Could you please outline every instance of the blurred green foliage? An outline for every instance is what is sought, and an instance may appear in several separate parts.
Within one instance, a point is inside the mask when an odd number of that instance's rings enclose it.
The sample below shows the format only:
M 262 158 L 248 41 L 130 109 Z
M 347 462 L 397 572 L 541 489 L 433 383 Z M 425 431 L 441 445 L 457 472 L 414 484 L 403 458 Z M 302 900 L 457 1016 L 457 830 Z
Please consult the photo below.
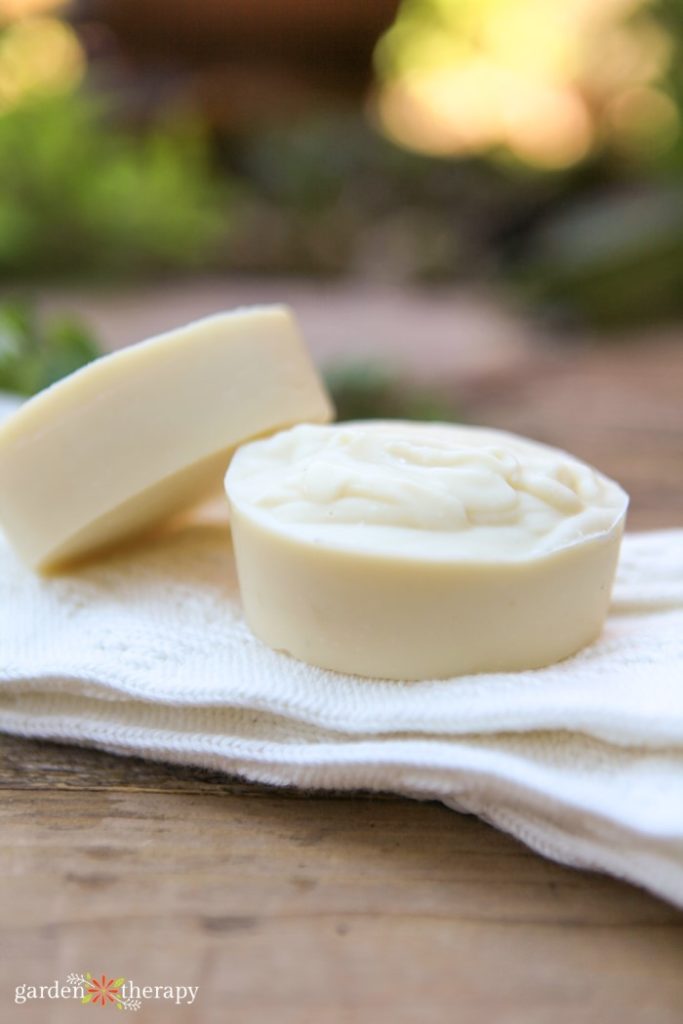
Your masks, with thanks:
M 226 222 L 224 196 L 209 171 L 206 147 L 198 133 L 176 127 L 171 132 L 160 128 L 144 138 L 124 134 L 107 123 L 107 113 L 77 92 L 29 100 L 0 115 L 0 273 L 14 277 L 78 275 L 121 276 L 206 263 Z
M 351 272 L 370 280 L 435 282 L 473 275 L 490 256 L 483 239 L 512 202 L 517 209 L 546 195 L 546 185 L 511 180 L 500 169 L 480 162 L 436 159 L 399 148 L 376 131 L 361 115 L 336 111 L 264 130 L 242 140 L 232 170 L 244 180 L 245 193 L 225 262 L 238 269 L 331 275 Z
M 391 419 L 426 420 L 450 422 L 459 420 L 460 416 L 454 403 L 434 389 L 415 385 L 387 363 L 358 361 L 339 364 L 328 369 L 324 377 L 335 406 L 338 420 Z
M 0 390 L 30 396 L 83 366 L 99 356 L 101 352 L 95 336 L 82 321 L 71 315 L 56 316 L 42 322 L 34 306 L 25 300 L 6 300 L 0 307 Z
M 570 204 L 544 220 L 527 241 L 521 266 L 513 277 L 528 300 L 558 325 L 571 326 L 581 321 L 603 329 L 641 325 L 683 315 L 683 190 L 663 185 L 624 190 Z
M 209 143 L 199 123 L 166 124 L 144 133 L 123 128 L 125 116 L 73 89 L 33 95 L 0 112 L 0 278 L 19 280 L 66 277 L 143 280 L 151 275 L 182 270 L 349 276 L 375 281 L 452 282 L 484 277 L 512 288 L 534 310 L 550 311 L 561 323 L 613 328 L 683 314 L 683 0 L 655 0 L 636 9 L 610 10 L 610 33 L 598 32 L 586 53 L 586 85 L 579 98 L 590 114 L 591 145 L 569 156 L 576 162 L 549 169 L 524 161 L 524 143 L 483 152 L 438 157 L 410 151 L 389 140 L 359 112 L 332 111 Z M 501 60 L 512 44 L 529 49 L 531 36 L 520 29 L 513 40 L 496 27 L 495 11 L 505 11 L 509 26 L 524 25 L 523 11 L 534 7 L 508 0 L 482 5 L 473 0 L 405 0 L 403 33 L 411 48 L 419 33 L 410 19 L 450 32 L 451 57 L 459 67 L 461 43 L 478 57 L 478 37 L 463 29 L 463 18 L 488 23 Z M 656 68 L 644 78 L 646 103 L 624 136 L 613 100 L 629 95 L 631 68 L 613 55 L 654 46 Z M 401 389 L 380 380 L 373 368 L 350 368 L 335 385 L 361 416 Z M 648 115 L 663 100 L 670 115 L 663 138 Z M 624 77 L 614 95 L 598 88 L 604 73 Z M 562 20 L 555 7 L 542 5 L 544 22 Z M 558 41 L 574 52 L 571 24 Z M 583 14 L 600 23 L 598 1 Z M 524 79 L 525 63 L 513 68 Z M 457 121 L 463 107 L 451 104 Z M 543 65 L 543 50 L 531 47 Z M 476 116 L 476 103 L 464 112 Z

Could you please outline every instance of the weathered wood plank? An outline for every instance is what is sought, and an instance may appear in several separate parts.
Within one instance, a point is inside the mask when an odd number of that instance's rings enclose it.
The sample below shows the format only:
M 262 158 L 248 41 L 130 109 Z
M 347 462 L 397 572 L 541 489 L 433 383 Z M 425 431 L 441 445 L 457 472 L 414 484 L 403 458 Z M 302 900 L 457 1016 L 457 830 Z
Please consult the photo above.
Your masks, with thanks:
M 683 916 L 647 895 L 609 879 L 575 872 L 545 861 L 477 821 L 436 805 L 394 800 L 293 800 L 261 792 L 259 799 L 224 793 L 42 790 L 4 791 L 0 814 L 1 989 L 7 999 L 20 982 L 46 983 L 73 970 L 103 971 L 149 984 L 200 984 L 200 996 L 194 1009 L 145 1004 L 145 1020 L 292 1021 L 533 1020 L 678 1021 L 683 1001 Z M 72 1005 L 56 1004 L 36 1020 L 71 1021 Z
M 199 768 L 160 763 L 136 757 L 117 756 L 96 750 L 51 742 L 19 738 L 0 734 L 0 790 L 42 790 L 53 792 L 60 790 L 90 791 L 123 789 L 141 792 L 230 794 L 255 796 L 276 794 L 290 799 L 305 799 L 309 795 L 306 790 L 286 787 L 275 787 L 242 781 L 222 773 Z M 348 791 L 326 791 L 326 795 L 350 799 Z M 385 799 L 398 799 L 389 795 Z

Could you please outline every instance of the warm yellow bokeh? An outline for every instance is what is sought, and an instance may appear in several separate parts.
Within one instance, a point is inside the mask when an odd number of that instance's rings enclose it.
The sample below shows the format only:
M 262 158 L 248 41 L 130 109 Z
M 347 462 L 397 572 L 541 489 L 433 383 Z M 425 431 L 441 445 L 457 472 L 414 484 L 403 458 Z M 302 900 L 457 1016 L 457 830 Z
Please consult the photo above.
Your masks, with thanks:
M 660 147 L 671 143 L 678 129 L 678 113 L 672 101 L 656 86 L 672 59 L 671 39 L 651 14 L 647 0 L 405 0 L 395 24 L 381 40 L 376 53 L 379 86 L 373 103 L 382 126 L 393 139 L 410 148 L 443 156 L 508 151 L 529 165 L 556 170 L 579 162 L 607 134 L 629 149 L 644 143 L 649 123 Z
M 85 68 L 85 56 L 81 45 L 74 31 L 65 23 L 55 18 L 47 17 L 28 17 L 12 23 L 0 35 L 0 111 L 10 108 L 28 97 L 65 91 L 74 88 L 82 78 Z
M 0 25 L 23 18 L 40 14 L 52 13 L 61 9 L 67 5 L 67 0 L 0 0 Z

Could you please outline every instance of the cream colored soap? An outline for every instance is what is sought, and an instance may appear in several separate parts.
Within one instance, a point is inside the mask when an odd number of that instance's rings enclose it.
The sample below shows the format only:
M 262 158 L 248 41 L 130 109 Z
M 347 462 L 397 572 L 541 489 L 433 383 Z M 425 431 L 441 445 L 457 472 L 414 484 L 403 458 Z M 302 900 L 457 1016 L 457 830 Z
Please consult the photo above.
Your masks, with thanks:
M 375 421 L 326 426 L 302 425 L 240 448 L 225 477 L 245 616 L 255 634 L 272 647 L 317 666 L 363 676 L 396 679 L 438 678 L 473 672 L 535 669 L 569 656 L 598 637 L 607 612 L 628 499 L 619 485 L 566 453 L 507 433 L 474 427 Z
M 14 547 L 31 566 L 44 569 L 85 554 L 145 528 L 194 503 L 220 485 L 233 450 L 243 441 L 303 421 L 327 421 L 332 412 L 328 396 L 307 354 L 291 313 L 283 306 L 264 306 L 211 316 L 97 360 L 34 397 L 0 426 L 0 523 Z

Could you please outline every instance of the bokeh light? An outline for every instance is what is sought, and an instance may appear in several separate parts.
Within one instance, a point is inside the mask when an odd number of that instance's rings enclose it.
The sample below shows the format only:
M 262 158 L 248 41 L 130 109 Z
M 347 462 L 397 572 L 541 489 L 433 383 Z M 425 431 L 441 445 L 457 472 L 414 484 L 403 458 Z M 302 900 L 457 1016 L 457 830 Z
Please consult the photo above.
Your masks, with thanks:
M 676 105 L 660 86 L 672 59 L 673 43 L 648 0 L 502 0 L 404 0 L 396 21 L 377 46 L 376 63 L 379 83 L 372 106 L 386 134 L 404 147 L 435 155 L 510 154 L 525 164 L 543 169 L 561 169 L 578 163 L 599 145 L 613 145 L 633 153 L 653 145 L 659 152 L 674 141 L 680 124 Z
M 29 16 L 10 23 L 0 35 L 0 111 L 6 110 L 20 102 L 31 97 L 68 91 L 78 85 L 85 71 L 85 55 L 79 39 L 71 27 L 57 18 L 46 16 Z
M 0 26 L 5 25 L 10 22 L 22 18 L 56 11 L 63 8 L 67 5 L 67 0 L 0 0 Z

